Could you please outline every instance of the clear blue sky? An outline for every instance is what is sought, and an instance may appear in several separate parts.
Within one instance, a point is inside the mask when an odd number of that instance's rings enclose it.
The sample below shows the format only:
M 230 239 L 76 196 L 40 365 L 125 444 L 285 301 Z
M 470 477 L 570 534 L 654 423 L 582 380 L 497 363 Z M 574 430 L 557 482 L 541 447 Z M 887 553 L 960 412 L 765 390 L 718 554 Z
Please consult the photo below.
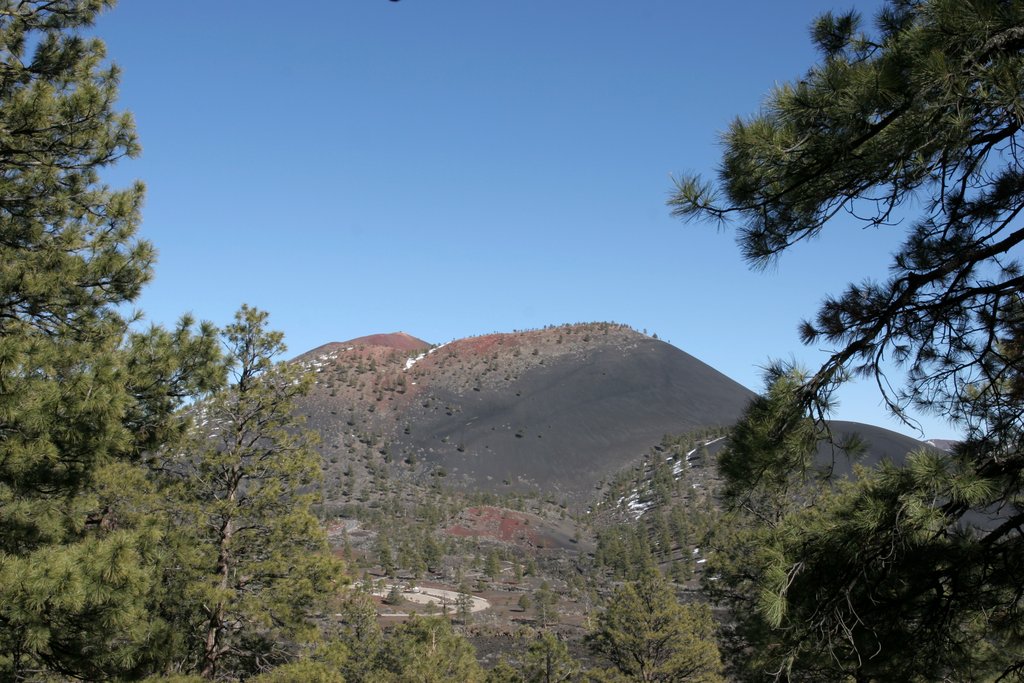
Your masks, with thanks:
M 795 328 L 827 292 L 837 293 L 847 281 L 885 275 L 888 254 L 899 243 L 899 231 L 868 232 L 846 225 L 786 256 L 775 270 L 752 273 L 741 260 L 731 234 L 675 221 L 665 206 L 674 174 L 715 171 L 718 135 L 734 116 L 754 113 L 772 84 L 798 77 L 817 59 L 808 39 L 808 24 L 822 10 L 849 8 L 816 1 L 702 3 L 677 0 L 323 0 L 305 3 L 124 0 L 95 27 L 123 72 L 121 106 L 135 113 L 144 153 L 107 175 L 114 185 L 139 177 L 149 186 L 142 234 L 160 250 L 155 279 L 138 303 L 151 321 L 170 324 L 184 311 L 223 324 L 243 301 L 267 309 L 295 354 L 330 341 L 401 329 L 435 344 L 468 335 L 582 321 L 616 321 L 655 333 L 749 387 L 760 389 L 760 368 L 771 358 L 794 358 L 811 366 L 823 356 L 799 344 Z M 886 418 L 872 386 L 844 390 L 837 416 L 904 430 Z M 939 419 L 924 422 L 927 437 L 953 436 Z M 856 5 L 870 16 L 877 2 Z

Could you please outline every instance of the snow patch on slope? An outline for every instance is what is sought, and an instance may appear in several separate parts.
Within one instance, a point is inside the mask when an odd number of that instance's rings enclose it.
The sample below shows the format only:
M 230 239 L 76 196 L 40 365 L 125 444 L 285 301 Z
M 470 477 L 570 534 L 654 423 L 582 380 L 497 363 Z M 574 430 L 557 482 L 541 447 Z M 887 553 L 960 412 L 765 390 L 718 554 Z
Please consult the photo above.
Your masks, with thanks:
M 648 486 L 645 490 L 636 489 L 628 495 L 621 498 L 616 502 L 619 507 L 624 507 L 633 518 L 638 520 L 647 512 L 655 506 L 655 502 L 653 493 Z M 672 462 L 673 477 L 677 480 L 683 476 L 684 470 L 693 468 L 701 456 L 697 454 L 701 449 L 728 438 L 724 436 L 716 438 L 707 440 L 689 451 L 683 457 L 668 456 L 665 462 Z M 700 488 L 696 482 L 692 484 L 694 489 Z
M 414 357 L 409 357 L 406 361 L 404 369 L 407 371 L 412 368 L 415 364 L 429 355 L 451 343 L 452 342 L 446 342 L 446 343 L 433 347 L 426 351 Z

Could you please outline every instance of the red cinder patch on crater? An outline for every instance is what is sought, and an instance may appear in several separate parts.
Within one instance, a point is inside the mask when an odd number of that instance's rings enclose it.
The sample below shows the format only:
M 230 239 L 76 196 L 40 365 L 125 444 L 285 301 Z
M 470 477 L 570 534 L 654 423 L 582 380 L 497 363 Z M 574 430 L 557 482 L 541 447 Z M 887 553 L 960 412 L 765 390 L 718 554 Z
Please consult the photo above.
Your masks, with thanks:
M 453 536 L 479 538 L 532 547 L 546 547 L 552 545 L 552 539 L 548 538 L 543 521 L 535 516 L 506 509 L 487 506 L 469 507 L 461 513 L 456 522 L 445 531 Z

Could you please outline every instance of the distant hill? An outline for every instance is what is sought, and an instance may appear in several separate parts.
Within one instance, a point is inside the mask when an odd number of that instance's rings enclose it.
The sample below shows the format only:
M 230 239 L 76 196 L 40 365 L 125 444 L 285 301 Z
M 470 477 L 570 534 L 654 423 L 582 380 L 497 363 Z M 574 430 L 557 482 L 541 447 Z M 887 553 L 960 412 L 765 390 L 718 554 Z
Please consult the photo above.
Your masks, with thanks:
M 835 442 L 841 443 L 854 435 L 862 441 L 865 447 L 864 453 L 853 459 L 838 451 L 834 452 L 826 442 L 819 446 L 817 461 L 823 467 L 831 465 L 835 476 L 842 477 L 849 475 L 854 462 L 867 467 L 872 467 L 885 460 L 901 463 L 909 452 L 926 448 L 935 448 L 932 444 L 920 441 L 908 436 L 881 427 L 848 421 L 832 421 L 829 423 Z
M 334 342 L 323 345 L 305 353 L 294 360 L 301 361 L 313 359 L 323 356 L 334 354 L 349 350 L 353 350 L 357 347 L 364 349 L 368 347 L 375 347 L 400 351 L 414 352 L 430 348 L 431 344 L 403 332 L 397 332 L 388 334 L 376 334 L 361 337 L 344 342 Z
M 371 477 L 378 490 L 384 476 L 398 476 L 427 482 L 443 476 L 445 483 L 491 492 L 541 491 L 559 500 L 584 502 L 604 479 L 637 460 L 665 435 L 730 425 L 739 417 L 754 393 L 697 359 L 664 342 L 615 323 L 591 323 L 466 338 L 435 347 L 405 333 L 377 335 L 323 345 L 295 359 L 316 372 L 316 386 L 301 406 L 310 426 L 320 433 L 329 475 L 325 490 L 329 499 L 363 495 Z M 875 456 L 900 457 L 918 442 L 883 429 L 838 422 L 839 430 L 854 429 L 869 437 Z

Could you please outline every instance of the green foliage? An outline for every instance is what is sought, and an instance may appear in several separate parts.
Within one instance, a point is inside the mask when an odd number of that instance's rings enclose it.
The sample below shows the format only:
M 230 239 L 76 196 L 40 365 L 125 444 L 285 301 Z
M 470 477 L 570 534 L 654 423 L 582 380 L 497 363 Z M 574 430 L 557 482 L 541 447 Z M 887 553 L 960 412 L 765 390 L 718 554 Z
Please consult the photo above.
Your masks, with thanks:
M 549 581 L 542 581 L 539 587 L 534 591 L 533 598 L 533 602 L 538 621 L 542 629 L 545 628 L 550 624 L 557 622 L 558 616 L 557 608 L 559 597 L 550 587 Z
M 394 576 L 397 570 L 391 545 L 386 535 L 382 532 L 379 532 L 376 541 L 376 551 L 378 562 L 386 576 Z
M 0 90 L 0 122 L 11 137 L 4 142 L 2 193 L 5 198 L 0 217 L 0 411 L 4 450 L 0 463 L 0 501 L 4 509 L 3 552 L 21 554 L 77 536 L 93 501 L 77 499 L 90 485 L 95 467 L 130 452 L 133 437 L 121 420 L 132 400 L 123 372 L 124 358 L 120 347 L 126 324 L 115 307 L 132 299 L 149 276 L 150 246 L 134 241 L 142 188 L 114 193 L 97 185 L 97 169 L 137 150 L 129 116 L 115 114 L 109 106 L 116 94 L 116 72 L 98 70 L 104 47 L 99 42 L 83 40 L 60 30 L 90 26 L 99 8 L 79 9 L 62 18 L 39 3 L 25 3 L 23 20 L 13 1 L 0 4 L 0 36 L 6 46 Z M 80 126 L 70 124 L 77 114 L 92 113 Z M 66 138 L 52 133 L 66 127 L 74 133 Z M 26 45 L 38 42 L 34 55 L 25 55 Z
M 743 417 L 734 428 L 730 438 L 730 446 L 718 459 L 718 468 L 725 481 L 724 495 L 733 505 L 741 505 L 762 514 L 770 514 L 770 510 L 781 507 L 804 488 L 801 484 L 814 468 L 813 455 L 823 432 L 818 424 L 808 415 L 802 392 L 807 377 L 797 371 L 786 372 L 779 368 L 770 368 L 766 382 L 769 388 L 765 395 L 754 398 Z
M 732 553 L 719 553 L 723 588 L 740 618 L 748 674 L 792 679 L 983 680 L 1024 672 L 1021 559 L 1024 553 L 1020 512 L 1024 401 L 1020 245 L 1023 240 L 1024 165 L 1020 156 L 1024 118 L 1024 2 L 929 0 L 918 3 L 890 0 L 877 15 L 875 36 L 863 30 L 856 12 L 821 17 L 811 31 L 823 59 L 798 82 L 776 87 L 761 114 L 730 126 L 718 186 L 694 177 L 683 179 L 671 203 L 680 216 L 739 222 L 740 249 L 755 266 L 766 266 L 796 242 L 816 236 L 840 212 L 879 230 L 906 225 L 906 240 L 891 259 L 889 279 L 851 284 L 843 294 L 826 298 L 815 318 L 800 328 L 805 343 L 834 346 L 828 361 L 805 377 L 778 366 L 770 372 L 768 389 L 737 427 L 722 467 L 730 500 L 749 515 L 738 514 Z M 873 377 L 890 409 L 905 420 L 910 406 L 948 418 L 967 437 L 952 455 L 922 454 L 860 474 L 861 481 L 814 494 L 811 459 L 819 440 L 829 437 L 824 421 L 833 389 L 852 376 Z M 885 376 L 895 366 L 906 371 L 901 384 Z
M 555 683 L 578 680 L 581 665 L 572 658 L 565 643 L 557 636 L 549 632 L 543 632 L 528 644 L 520 643 L 521 653 L 503 656 L 497 665 L 488 672 L 485 681 L 489 683 Z
M 27 1 L 0 0 L 0 131 L 0 437 L 0 679 L 56 674 L 96 680 L 114 676 L 139 676 L 159 661 L 170 631 L 155 606 L 162 593 L 163 529 L 136 510 L 116 507 L 108 486 L 114 475 L 128 474 L 136 481 L 138 461 L 154 447 L 180 437 L 184 427 L 174 413 L 184 400 L 218 384 L 217 349 L 212 329 L 185 319 L 173 332 L 156 329 L 132 334 L 124 313 L 151 276 L 152 246 L 136 238 L 143 192 L 141 184 L 115 191 L 99 183 L 100 170 L 139 151 L 131 115 L 115 111 L 118 76 L 116 67 L 106 66 L 103 42 L 81 36 L 111 2 Z
M 220 671 L 250 672 L 265 662 L 286 661 L 292 654 L 284 644 L 308 640 L 316 635 L 308 615 L 319 610 L 341 577 L 339 564 L 329 556 L 325 533 L 311 510 L 316 498 L 309 492 L 322 473 L 311 435 L 301 429 L 295 414 L 295 400 L 309 389 L 310 379 L 296 364 L 275 363 L 273 358 L 284 351 L 281 333 L 266 330 L 266 314 L 244 305 L 222 335 L 233 385 L 211 395 L 194 407 L 199 423 L 191 439 L 167 454 L 161 467 L 180 476 L 180 483 L 170 491 L 179 507 L 175 520 L 192 543 L 190 579 L 182 594 L 202 617 L 194 626 L 194 648 L 202 675 L 212 677 Z
M 139 149 L 130 115 L 115 111 L 118 70 L 106 64 L 103 43 L 83 36 L 112 0 L 0 1 L 0 313 L 0 680 L 137 680 L 158 672 L 186 680 L 190 671 L 237 676 L 289 661 L 316 631 L 307 619 L 338 580 L 338 566 L 325 554 L 326 542 L 305 493 L 319 474 L 319 463 L 292 415 L 293 401 L 309 384 L 295 369 L 271 361 L 283 348 L 280 335 L 263 330 L 265 315 L 245 307 L 223 334 L 224 354 L 214 326 L 185 318 L 173 329 L 138 329 L 125 313 L 151 275 L 154 249 L 136 237 L 144 188 L 112 190 L 99 182 L 100 171 Z M 274 680 L 310 679 L 317 664 L 304 673 L 279 669 Z M 235 385 L 224 389 L 231 370 Z
M 912 453 L 902 468 L 889 463 L 853 482 L 845 482 L 811 506 L 793 506 L 771 526 L 749 515 L 735 514 L 731 528 L 722 530 L 708 571 L 721 581 L 707 585 L 717 599 L 735 608 L 735 676 L 759 680 L 768 672 L 796 680 L 846 676 L 876 679 L 931 680 L 945 675 L 962 680 L 983 680 L 1014 665 L 1016 646 L 987 622 L 1010 622 L 1021 578 L 1019 553 L 1006 547 L 999 565 L 988 559 L 986 569 L 977 568 L 980 538 L 975 530 L 952 528 L 937 499 L 944 499 L 952 489 L 976 490 L 977 483 L 954 484 L 957 474 L 948 457 L 932 452 Z
M 639 519 L 606 524 L 597 530 L 594 560 L 597 567 L 607 571 L 616 579 L 635 581 L 648 571 L 657 567 L 671 566 L 674 580 L 681 582 L 691 579 L 696 568 L 694 551 L 703 546 L 707 534 L 717 523 L 717 507 L 708 500 L 711 482 L 704 480 L 705 467 L 691 468 L 689 458 L 700 458 L 707 463 L 706 445 L 727 433 L 722 428 L 683 435 L 665 435 L 661 444 L 652 449 L 645 464 L 615 478 L 605 496 L 604 506 L 609 506 L 620 513 L 628 510 L 627 502 L 639 499 L 648 507 Z
M 608 567 L 615 577 L 631 580 L 635 579 L 643 572 L 655 566 L 654 556 L 646 531 L 646 525 L 639 523 L 617 525 L 600 530 L 597 535 L 597 548 L 595 554 L 595 561 L 598 567 Z
M 591 650 L 611 662 L 613 669 L 604 677 L 614 679 L 616 672 L 633 680 L 654 682 L 683 681 L 697 681 L 712 683 L 722 681 L 720 655 L 714 639 L 714 626 L 709 607 L 698 604 L 684 605 L 679 603 L 671 588 L 658 572 L 652 570 L 645 573 L 637 582 L 626 584 L 616 590 L 603 613 L 599 616 L 596 630 L 589 638 Z
M 852 285 L 842 296 L 826 299 L 815 321 L 803 324 L 806 343 L 830 342 L 839 348 L 810 383 L 817 390 L 847 370 L 874 376 L 884 371 L 879 361 L 884 357 L 908 367 L 905 390 L 885 396 L 896 413 L 913 403 L 970 423 L 976 416 L 963 387 L 1016 372 L 1012 367 L 994 368 L 1000 339 L 1014 324 L 1008 317 L 1019 299 L 1020 271 L 1014 249 L 1024 237 L 1016 223 L 1024 191 L 1024 175 L 1018 159 L 1023 81 L 1019 29 L 1024 9 L 1019 2 L 931 0 L 917 4 L 890 2 L 879 12 L 877 37 L 862 34 L 857 13 L 821 17 L 813 31 L 825 59 L 797 83 L 777 86 L 760 116 L 734 122 L 727 135 L 719 188 L 694 177 L 684 180 L 672 202 L 678 215 L 741 221 L 739 239 L 744 255 L 756 265 L 766 265 L 794 243 L 818 234 L 835 214 L 846 211 L 870 226 L 887 227 L 920 205 L 921 215 L 908 223 L 907 240 L 893 257 L 890 280 Z
M 484 569 L 484 573 L 493 581 L 499 580 L 501 573 L 501 568 L 497 552 L 492 549 L 492 550 L 488 552 Z
M 396 584 L 391 586 L 387 594 L 383 599 L 383 602 L 389 605 L 397 605 L 402 604 L 405 600 L 401 588 L 398 584 Z
M 487 671 L 484 679 L 485 683 L 524 683 L 524 678 L 522 673 L 504 657 L 494 667 Z
M 571 656 L 565 643 L 550 632 L 544 632 L 529 645 L 521 666 L 523 680 L 529 683 L 557 683 L 573 680 L 580 670 L 580 666 Z
M 371 682 L 377 678 L 379 662 L 384 648 L 384 637 L 378 622 L 376 608 L 373 600 L 366 594 L 348 590 L 343 596 L 334 611 L 335 617 L 336 631 L 329 634 L 332 644 L 344 644 L 346 651 L 338 667 L 348 683 Z
M 345 683 L 346 679 L 336 670 L 326 664 L 308 660 L 296 662 L 279 666 L 266 673 L 247 679 L 255 683 Z
M 473 601 L 469 586 L 464 582 L 459 586 L 455 604 L 457 617 L 464 624 L 468 624 L 472 618 L 472 611 Z
M 446 683 L 450 681 L 473 683 L 484 680 L 484 676 L 475 659 L 475 652 L 471 644 L 453 631 L 449 621 L 442 617 L 414 617 L 396 628 L 385 649 L 383 670 L 376 681 L 417 681 L 423 683 Z

